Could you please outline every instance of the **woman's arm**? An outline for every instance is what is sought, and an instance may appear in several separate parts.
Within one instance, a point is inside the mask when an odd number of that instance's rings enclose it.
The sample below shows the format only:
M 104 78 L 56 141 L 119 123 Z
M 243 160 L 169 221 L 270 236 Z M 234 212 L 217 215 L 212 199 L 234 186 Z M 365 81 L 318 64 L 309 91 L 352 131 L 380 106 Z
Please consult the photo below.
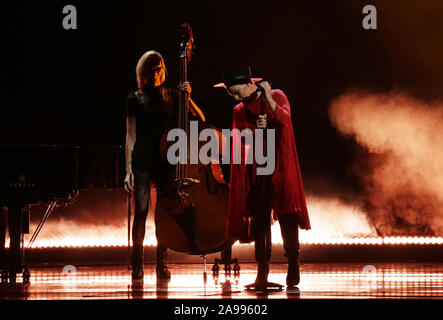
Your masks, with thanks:
M 136 120 L 135 116 L 130 115 L 126 117 L 126 129 L 127 127 L 126 134 L 125 154 L 126 162 L 126 169 L 125 188 L 128 192 L 130 191 L 134 191 L 134 178 L 132 168 L 132 155 L 136 139 Z

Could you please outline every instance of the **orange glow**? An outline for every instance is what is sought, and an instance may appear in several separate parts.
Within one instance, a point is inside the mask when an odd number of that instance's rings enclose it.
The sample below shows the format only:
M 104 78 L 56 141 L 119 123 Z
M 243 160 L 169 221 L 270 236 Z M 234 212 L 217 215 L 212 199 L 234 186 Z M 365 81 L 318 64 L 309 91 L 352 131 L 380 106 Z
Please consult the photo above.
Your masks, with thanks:
M 405 236 L 378 237 L 374 228 L 370 225 L 364 212 L 360 208 L 341 203 L 338 199 L 325 199 L 309 196 L 307 200 L 311 220 L 312 230 L 300 230 L 300 244 L 305 245 L 423 245 L 443 245 L 443 237 Z M 60 218 L 47 221 L 32 247 L 37 248 L 96 247 L 127 247 L 127 226 L 125 220 L 112 224 L 86 224 Z M 153 214 L 149 213 L 148 218 L 144 246 L 156 246 L 155 232 Z M 272 240 L 274 244 L 283 244 L 278 221 L 272 225 Z M 25 237 L 25 248 L 37 224 L 31 224 L 31 234 Z M 103 216 L 107 215 L 103 212 Z

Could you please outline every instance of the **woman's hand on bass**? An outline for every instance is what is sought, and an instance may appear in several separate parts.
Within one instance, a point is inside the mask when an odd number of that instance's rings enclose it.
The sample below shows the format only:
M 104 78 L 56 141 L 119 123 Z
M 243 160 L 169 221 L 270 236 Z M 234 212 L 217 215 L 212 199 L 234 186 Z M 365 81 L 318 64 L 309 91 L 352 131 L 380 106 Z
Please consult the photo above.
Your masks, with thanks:
M 187 80 L 186 82 L 179 84 L 178 88 L 179 90 L 184 92 L 188 92 L 188 94 L 191 94 L 192 90 L 192 89 L 189 82 Z

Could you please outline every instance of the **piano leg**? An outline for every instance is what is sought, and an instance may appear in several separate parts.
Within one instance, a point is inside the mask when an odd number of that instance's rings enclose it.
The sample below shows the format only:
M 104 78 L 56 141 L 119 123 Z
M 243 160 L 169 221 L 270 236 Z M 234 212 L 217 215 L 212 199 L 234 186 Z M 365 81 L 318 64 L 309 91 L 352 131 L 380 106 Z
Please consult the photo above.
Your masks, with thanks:
M 0 207 L 0 272 L 1 282 L 4 282 L 7 276 L 6 263 L 7 265 L 6 252 L 6 207 Z
M 24 252 L 22 246 L 22 240 L 23 234 L 22 230 L 23 218 L 22 207 L 12 207 L 12 206 L 8 208 L 8 220 L 10 240 L 9 255 L 9 270 L 10 274 L 14 274 L 21 273 L 23 269 L 24 259 Z

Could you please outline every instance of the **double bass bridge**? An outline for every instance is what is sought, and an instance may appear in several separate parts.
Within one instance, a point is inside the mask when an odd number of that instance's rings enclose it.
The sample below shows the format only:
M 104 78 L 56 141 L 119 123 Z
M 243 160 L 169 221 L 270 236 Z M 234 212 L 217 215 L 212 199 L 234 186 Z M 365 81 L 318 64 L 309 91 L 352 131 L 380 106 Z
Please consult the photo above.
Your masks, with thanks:
M 191 178 L 178 178 L 180 179 L 176 179 L 175 181 L 178 187 L 185 187 L 183 188 L 189 187 L 195 184 L 199 184 L 200 182 L 200 180 L 199 179 Z

